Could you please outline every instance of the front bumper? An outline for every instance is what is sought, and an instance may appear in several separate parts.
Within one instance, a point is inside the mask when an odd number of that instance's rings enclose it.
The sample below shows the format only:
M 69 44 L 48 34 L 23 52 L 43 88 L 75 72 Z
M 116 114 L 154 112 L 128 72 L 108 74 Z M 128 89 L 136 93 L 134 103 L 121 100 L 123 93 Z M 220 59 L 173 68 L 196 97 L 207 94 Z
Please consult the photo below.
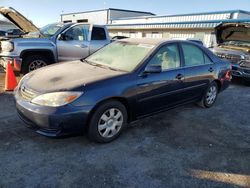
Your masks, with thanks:
M 0 65 L 6 69 L 8 63 L 10 63 L 12 66 L 14 71 L 20 72 L 21 71 L 22 63 L 22 59 L 18 57 L 0 57 Z
M 250 81 L 250 68 L 246 68 L 242 67 L 237 64 L 238 65 L 232 65 L 232 76 L 237 77 L 244 78 L 242 79 L 246 80 Z
M 76 134 L 82 134 L 85 126 L 87 125 L 88 115 L 89 117 L 90 112 L 93 108 L 93 106 L 76 107 L 72 105 L 68 105 L 61 107 L 56 108 L 52 107 L 46 107 L 33 104 L 30 102 L 23 99 L 17 94 L 15 94 L 16 107 L 19 117 L 26 123 L 28 127 L 34 129 L 38 133 L 50 137 L 57 137 Z

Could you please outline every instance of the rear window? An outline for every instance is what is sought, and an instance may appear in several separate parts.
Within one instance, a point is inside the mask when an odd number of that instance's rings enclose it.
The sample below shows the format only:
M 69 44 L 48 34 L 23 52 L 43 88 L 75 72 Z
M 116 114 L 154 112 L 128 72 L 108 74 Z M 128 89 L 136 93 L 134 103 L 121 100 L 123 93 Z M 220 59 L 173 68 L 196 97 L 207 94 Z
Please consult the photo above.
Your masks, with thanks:
M 94 27 L 93 26 L 92 35 L 91 39 L 94 40 L 106 40 L 106 33 L 104 28 Z
M 197 46 L 190 44 L 184 44 L 180 45 L 182 46 L 184 57 L 185 62 L 185 66 L 194 66 L 207 64 L 212 63 L 211 59 L 199 48 Z

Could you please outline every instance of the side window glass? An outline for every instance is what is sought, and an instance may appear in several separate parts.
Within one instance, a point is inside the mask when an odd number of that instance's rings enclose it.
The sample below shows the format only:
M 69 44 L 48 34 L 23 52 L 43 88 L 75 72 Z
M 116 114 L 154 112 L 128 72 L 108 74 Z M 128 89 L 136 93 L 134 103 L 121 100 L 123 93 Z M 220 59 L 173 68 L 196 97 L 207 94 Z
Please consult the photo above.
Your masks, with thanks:
M 106 40 L 106 36 L 105 29 L 104 28 L 94 27 L 93 27 L 91 40 Z
M 184 53 L 185 66 L 190 66 L 203 65 L 205 62 L 204 57 L 204 53 L 197 47 L 191 44 L 182 44 L 183 53 Z
M 89 26 L 87 25 L 79 25 L 74 27 L 73 27 L 66 32 L 65 35 L 65 40 L 69 41 L 70 40 L 82 41 L 86 41 L 88 40 L 89 30 Z
M 170 44 L 161 48 L 153 57 L 150 61 L 148 65 L 158 65 L 162 66 L 162 69 L 163 71 L 180 67 L 180 59 L 179 52 L 177 44 Z
M 213 63 L 209 57 L 204 53 L 205 63 L 205 64 L 209 64 Z

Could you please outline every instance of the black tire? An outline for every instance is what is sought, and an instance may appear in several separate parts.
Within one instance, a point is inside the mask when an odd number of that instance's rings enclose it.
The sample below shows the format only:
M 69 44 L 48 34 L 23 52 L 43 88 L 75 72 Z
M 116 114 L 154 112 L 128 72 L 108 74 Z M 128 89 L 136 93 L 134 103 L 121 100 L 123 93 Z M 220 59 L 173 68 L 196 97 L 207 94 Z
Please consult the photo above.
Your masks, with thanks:
M 112 100 L 113 101 L 108 101 L 102 104 L 96 109 L 91 118 L 89 122 L 88 131 L 87 129 L 88 138 L 92 141 L 100 143 L 108 143 L 114 140 L 118 137 L 119 137 L 122 131 L 127 123 L 127 111 L 124 105 L 118 101 Z M 104 114 L 108 113 L 109 109 L 110 111 L 112 109 L 117 109 L 118 112 L 119 110 L 122 114 L 123 119 L 122 124 L 117 133 L 111 137 L 103 137 L 99 131 L 100 122 L 104 120 L 100 119 L 102 118 Z M 106 132 L 108 129 L 109 128 L 106 128 Z
M 216 82 L 212 82 L 207 89 L 203 96 L 201 101 L 197 104 L 200 106 L 204 108 L 208 108 L 212 107 L 215 103 L 218 96 L 218 92 L 219 92 L 218 86 Z M 208 96 L 210 91 L 211 93 L 211 88 L 215 88 L 216 95 L 214 99 L 213 98 L 212 102 L 208 100 Z
M 49 59 L 41 55 L 32 55 L 25 57 L 23 60 L 22 73 L 25 74 L 26 74 L 32 71 L 37 69 L 38 68 L 39 68 L 49 65 L 50 61 L 49 63 Z M 35 61 L 39 61 L 41 62 L 41 66 L 39 67 L 38 65 L 36 69 L 31 70 L 31 66 L 33 65 Z

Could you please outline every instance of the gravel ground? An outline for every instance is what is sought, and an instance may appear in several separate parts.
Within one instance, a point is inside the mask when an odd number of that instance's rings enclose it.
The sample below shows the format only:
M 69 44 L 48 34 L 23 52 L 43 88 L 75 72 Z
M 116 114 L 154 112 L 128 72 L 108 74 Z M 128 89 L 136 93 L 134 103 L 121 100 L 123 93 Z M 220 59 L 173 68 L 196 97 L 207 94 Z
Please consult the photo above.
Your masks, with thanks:
M 181 107 L 137 122 L 128 127 L 119 139 L 109 144 L 102 145 L 89 142 L 85 137 L 73 137 L 61 139 L 52 139 L 41 136 L 26 128 L 16 115 L 12 93 L 0 93 L 0 187 L 129 187 L 227 187 L 250 187 L 250 105 L 250 88 L 234 83 L 230 88 L 220 95 L 215 106 L 210 109 L 203 109 L 192 104 Z

